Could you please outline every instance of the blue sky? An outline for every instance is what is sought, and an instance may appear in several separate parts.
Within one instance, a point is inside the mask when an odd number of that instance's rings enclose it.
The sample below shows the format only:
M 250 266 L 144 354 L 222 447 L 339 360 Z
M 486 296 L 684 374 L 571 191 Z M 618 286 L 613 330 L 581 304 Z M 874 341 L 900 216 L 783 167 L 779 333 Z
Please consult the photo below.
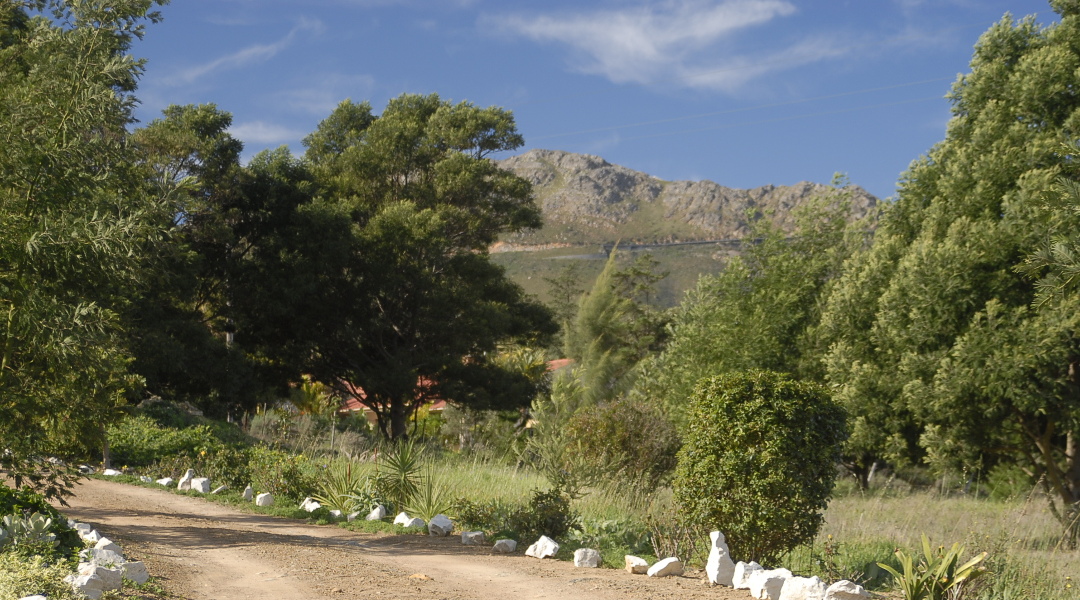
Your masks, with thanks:
M 232 134 L 245 142 L 246 155 L 285 144 L 302 153 L 301 141 L 342 99 L 368 100 L 377 112 L 400 93 L 437 93 L 445 99 L 512 109 L 528 148 L 545 148 L 592 154 L 666 180 L 705 179 L 736 188 L 827 181 L 838 171 L 882 198 L 894 194 L 896 180 L 909 163 L 943 138 L 950 107 L 945 95 L 958 74 L 967 72 L 973 47 L 982 32 L 1008 12 L 1018 18 L 1033 13 L 1044 24 L 1057 19 L 1045 0 L 630 0 L 515 2 L 487 0 L 174 0 L 132 52 L 149 60 L 140 88 L 139 120 L 149 122 L 168 104 L 213 103 L 234 115 Z

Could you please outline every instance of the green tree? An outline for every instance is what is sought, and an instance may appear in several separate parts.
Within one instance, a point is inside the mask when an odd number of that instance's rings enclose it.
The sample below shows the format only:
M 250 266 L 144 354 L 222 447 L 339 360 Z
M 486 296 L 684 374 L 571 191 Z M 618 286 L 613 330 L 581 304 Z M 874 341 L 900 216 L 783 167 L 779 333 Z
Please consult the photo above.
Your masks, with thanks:
M 1075 299 L 1063 299 L 1038 310 L 1030 309 L 1037 287 L 1014 268 L 1048 239 L 1052 221 L 1040 207 L 1060 176 L 1075 179 L 1075 165 L 1060 149 L 1080 131 L 1080 99 L 1074 93 L 1080 61 L 1080 18 L 1073 2 L 1055 2 L 1061 23 L 1040 28 L 1031 17 L 1016 22 L 1008 15 L 988 30 L 976 44 L 970 73 L 959 77 L 952 89 L 953 115 L 944 140 L 905 172 L 896 201 L 887 210 L 871 249 L 853 260 L 829 298 L 820 332 L 828 345 L 827 374 L 836 396 L 853 417 L 855 430 L 845 454 L 855 462 L 885 457 L 896 463 L 927 462 L 941 471 L 960 464 L 973 471 L 1002 462 L 1016 462 L 1042 478 L 1052 501 L 1073 508 L 1080 499 L 1080 465 L 1076 451 L 1076 352 L 1070 311 L 1075 311 Z
M 821 380 L 820 348 L 816 332 L 825 296 L 841 270 L 845 260 L 863 244 L 873 225 L 873 215 L 849 225 L 850 207 L 842 185 L 833 195 L 799 208 L 795 214 L 796 228 L 790 236 L 763 219 L 756 222 L 743 253 L 730 261 L 721 274 L 702 277 L 673 313 L 669 340 L 661 353 L 644 363 L 633 394 L 649 401 L 659 401 L 676 422 L 686 425 L 686 402 L 700 378 L 713 374 L 753 369 L 767 369 L 809 379 Z
M 834 485 L 841 446 L 847 436 L 844 411 L 820 384 L 796 381 L 786 375 L 765 371 L 724 374 L 703 380 L 695 392 L 691 408 L 692 414 L 679 455 L 673 489 L 680 514 L 692 524 L 705 530 L 718 529 L 724 533 L 733 555 L 767 564 L 798 545 L 812 543 L 823 520 L 823 514 Z
M 487 249 L 501 233 L 540 226 L 540 213 L 533 200 L 528 182 L 498 168 L 487 155 L 518 147 L 522 142 L 509 112 L 499 108 L 479 108 L 468 103 L 451 104 L 435 96 L 404 95 L 391 101 L 381 115 L 373 118 L 368 107 L 345 101 L 306 141 L 310 150 L 306 157 L 320 189 L 310 211 L 345 236 L 327 235 L 335 246 L 339 268 L 328 277 L 319 299 L 327 304 L 308 335 L 307 370 L 344 393 L 361 391 L 360 400 L 377 414 L 383 434 L 395 439 L 405 436 L 408 417 L 430 398 L 440 397 L 479 409 L 525 407 L 532 398 L 511 393 L 526 375 L 509 373 L 494 360 L 498 344 L 510 341 L 538 341 L 555 332 L 549 311 L 530 299 L 489 260 Z
M 125 138 L 135 100 L 132 94 L 143 64 L 127 55 L 133 38 L 143 35 L 142 22 L 158 19 L 151 0 L 121 0 L 93 3 L 49 1 L 27 2 L 4 0 L 0 2 L 0 136 L 5 150 L 0 154 L 0 395 L 0 442 L 6 450 L 0 457 L 0 466 L 14 478 L 15 485 L 32 484 L 50 497 L 62 497 L 70 478 L 37 460 L 44 453 L 72 454 L 85 451 L 101 440 L 104 425 L 132 385 L 118 313 L 142 273 L 140 258 L 147 242 L 156 236 L 159 205 L 139 177 Z

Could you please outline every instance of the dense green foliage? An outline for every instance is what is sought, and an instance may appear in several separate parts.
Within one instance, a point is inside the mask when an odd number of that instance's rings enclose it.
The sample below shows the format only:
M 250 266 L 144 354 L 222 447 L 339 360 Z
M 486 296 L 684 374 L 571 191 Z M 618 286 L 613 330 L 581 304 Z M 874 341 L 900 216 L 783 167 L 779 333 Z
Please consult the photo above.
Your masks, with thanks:
M 1072 288 L 1048 282 L 1059 293 L 1039 304 L 1035 282 L 1016 271 L 1060 226 L 1076 221 L 1069 208 L 1046 206 L 1061 178 L 1077 178 L 1075 159 L 1062 148 L 1080 133 L 1080 98 L 1074 93 L 1080 64 L 1080 18 L 1070 3 L 1058 2 L 1063 17 L 1058 24 L 1040 28 L 1031 18 L 1015 21 L 1007 15 L 982 36 L 975 49 L 970 73 L 958 78 L 950 94 L 954 111 L 944 140 L 914 164 L 903 177 L 896 202 L 887 209 L 870 250 L 853 258 L 830 293 L 820 329 L 828 378 L 838 399 L 852 415 L 854 431 L 845 452 L 845 462 L 865 473 L 874 460 L 931 465 L 939 473 L 966 469 L 974 473 L 1001 463 L 1020 463 L 1046 490 L 1067 524 L 1075 524 L 1080 500 L 1080 332 L 1076 327 L 1080 296 Z
M 704 529 L 720 529 L 726 536 L 732 554 L 742 560 L 770 564 L 783 553 L 813 540 L 822 522 L 822 515 L 832 492 L 841 445 L 847 437 L 844 410 L 830 399 L 824 387 L 765 370 L 746 373 L 729 374 L 703 380 L 695 394 L 673 486 L 680 513 L 688 522 Z
M 67 525 L 67 519 L 48 503 L 43 496 L 28 489 L 17 490 L 0 485 L 0 517 L 9 516 L 20 518 L 28 517 L 34 514 L 41 514 L 52 520 L 48 531 L 54 535 L 57 543 L 56 548 L 61 556 L 70 556 L 82 548 L 83 544 L 76 531 Z

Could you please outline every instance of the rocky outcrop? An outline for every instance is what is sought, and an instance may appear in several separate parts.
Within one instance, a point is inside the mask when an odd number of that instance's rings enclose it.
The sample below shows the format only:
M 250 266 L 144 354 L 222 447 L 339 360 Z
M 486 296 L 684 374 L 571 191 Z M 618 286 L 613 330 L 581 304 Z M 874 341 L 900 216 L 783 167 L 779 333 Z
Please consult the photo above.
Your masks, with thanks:
M 643 173 L 610 163 L 596 156 L 537 149 L 500 161 L 502 167 L 531 182 L 544 215 L 544 229 L 504 237 L 502 241 L 512 246 L 554 244 L 593 244 L 619 240 L 644 243 L 738 239 L 747 235 L 754 220 L 765 217 L 789 232 L 794 224 L 792 210 L 811 199 L 826 196 L 840 197 L 834 187 L 818 183 L 802 182 L 788 186 L 767 185 L 752 189 L 733 189 L 708 181 L 664 181 Z M 862 217 L 878 200 L 860 187 L 850 186 L 851 217 Z

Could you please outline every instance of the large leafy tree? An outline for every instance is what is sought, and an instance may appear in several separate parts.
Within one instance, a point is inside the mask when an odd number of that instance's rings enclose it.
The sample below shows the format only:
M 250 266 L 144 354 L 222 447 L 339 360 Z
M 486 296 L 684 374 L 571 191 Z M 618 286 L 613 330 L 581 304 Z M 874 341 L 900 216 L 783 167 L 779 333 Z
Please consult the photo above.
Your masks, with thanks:
M 1075 94 L 1080 56 L 1080 7 L 1074 2 L 1053 2 L 1061 23 L 1042 28 L 1029 18 L 1017 22 L 1007 15 L 982 36 L 975 49 L 971 73 L 961 76 L 952 88 L 953 115 L 944 141 L 912 165 L 903 178 L 896 201 L 887 212 L 871 250 L 853 260 L 829 300 L 822 327 L 823 338 L 831 344 L 826 360 L 828 376 L 853 419 L 854 431 L 846 452 L 850 459 L 865 462 L 881 456 L 897 461 L 925 460 L 942 469 L 962 465 L 975 469 L 1015 460 L 1046 485 L 1052 499 L 1074 512 L 1080 497 L 1080 454 L 1077 450 L 1078 419 L 1077 348 L 1073 316 L 1078 308 L 1075 295 L 1032 309 L 1037 289 L 1014 268 L 1047 239 L 1049 220 L 1040 207 L 1060 176 L 1075 178 L 1073 162 L 1059 149 L 1080 134 L 1080 98 Z
M 702 277 L 674 312 L 670 328 L 670 339 L 662 352 L 644 363 L 633 394 L 664 404 L 675 422 L 685 425 L 687 403 L 701 378 L 752 369 L 765 369 L 817 380 L 822 378 L 815 332 L 827 291 L 840 273 L 845 259 L 864 243 L 871 230 L 874 216 L 849 224 L 850 206 L 842 186 L 834 194 L 799 208 L 796 218 L 796 229 L 790 236 L 763 220 L 756 222 L 751 244 L 718 275 Z
M 437 96 L 404 95 L 391 101 L 380 116 L 371 115 L 370 106 L 345 101 L 305 142 L 309 149 L 306 158 L 320 190 L 310 209 L 325 225 L 322 243 L 334 245 L 340 268 L 327 278 L 319 296 L 326 309 L 308 327 L 305 365 L 315 377 L 353 394 L 378 415 L 381 429 L 391 439 L 406 435 L 408 417 L 427 400 L 436 396 L 477 408 L 510 408 L 529 405 L 530 396 L 510 393 L 523 383 L 492 359 L 501 342 L 549 337 L 556 329 L 549 312 L 528 297 L 488 258 L 487 249 L 501 233 L 540 226 L 540 214 L 526 181 L 498 168 L 488 157 L 492 153 L 517 148 L 523 143 L 507 110 L 446 102 Z
M 131 286 L 141 278 L 140 257 L 146 241 L 153 236 L 158 208 L 136 172 L 125 138 L 142 63 L 126 55 L 133 38 L 141 36 L 143 21 L 157 19 L 152 0 L 116 0 L 112 2 L 1 1 L 0 6 L 0 171 L 0 445 L 0 465 L 19 483 L 36 484 L 51 496 L 63 495 L 65 478 L 58 472 L 41 473 L 34 459 L 42 453 L 74 453 L 99 441 L 103 424 L 131 384 L 118 315 Z

